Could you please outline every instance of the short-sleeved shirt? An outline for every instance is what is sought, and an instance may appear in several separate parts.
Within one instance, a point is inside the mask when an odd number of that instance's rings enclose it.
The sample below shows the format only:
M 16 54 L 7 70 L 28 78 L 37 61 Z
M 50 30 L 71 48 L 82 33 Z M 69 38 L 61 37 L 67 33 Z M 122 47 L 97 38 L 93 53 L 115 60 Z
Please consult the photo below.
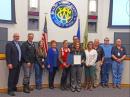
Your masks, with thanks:
M 97 54 L 98 54 L 96 62 L 101 61 L 104 56 L 104 52 L 102 47 L 100 46 L 99 45 L 97 49 L 96 47 Z
M 124 56 L 125 54 L 126 56 L 126 51 L 125 47 L 121 46 L 121 48 L 119 50 L 115 45 L 112 49 L 112 55 L 116 56 L 114 57 L 120 58 Z
M 111 56 L 112 47 L 114 47 L 110 44 L 108 45 L 102 44 L 101 47 L 103 48 L 104 52 L 104 58 L 111 58 L 112 54 Z

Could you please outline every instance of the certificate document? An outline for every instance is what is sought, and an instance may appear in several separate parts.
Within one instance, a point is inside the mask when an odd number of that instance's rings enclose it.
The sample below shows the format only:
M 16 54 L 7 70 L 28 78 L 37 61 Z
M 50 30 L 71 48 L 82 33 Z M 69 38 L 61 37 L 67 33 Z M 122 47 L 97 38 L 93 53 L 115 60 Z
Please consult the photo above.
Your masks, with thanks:
M 74 65 L 80 65 L 81 63 L 81 55 L 74 55 Z

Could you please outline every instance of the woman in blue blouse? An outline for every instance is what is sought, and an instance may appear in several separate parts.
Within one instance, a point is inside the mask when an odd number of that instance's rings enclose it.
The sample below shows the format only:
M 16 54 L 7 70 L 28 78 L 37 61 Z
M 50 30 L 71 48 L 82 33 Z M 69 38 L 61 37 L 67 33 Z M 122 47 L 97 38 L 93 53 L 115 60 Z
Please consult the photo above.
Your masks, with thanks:
M 57 47 L 56 49 L 57 44 L 55 40 L 52 40 L 51 42 L 51 46 L 48 50 L 47 58 L 48 66 L 47 65 L 49 72 L 49 88 L 52 89 L 54 88 L 54 78 L 56 74 L 56 72 L 58 68 L 58 59 L 59 55 Z

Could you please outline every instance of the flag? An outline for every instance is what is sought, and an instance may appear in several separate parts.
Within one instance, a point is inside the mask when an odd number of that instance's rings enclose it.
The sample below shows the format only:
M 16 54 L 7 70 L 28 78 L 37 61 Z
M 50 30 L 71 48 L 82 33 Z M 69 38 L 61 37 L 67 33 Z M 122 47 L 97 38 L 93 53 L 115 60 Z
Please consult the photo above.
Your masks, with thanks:
M 44 48 L 47 55 L 48 47 L 48 36 L 47 31 L 48 33 L 47 28 L 47 24 L 46 15 L 45 18 L 44 26 L 43 30 L 42 39 L 44 46 Z
M 80 41 L 80 19 L 78 19 L 78 25 L 77 36 Z
M 85 32 L 84 33 L 83 44 L 83 48 L 86 49 L 87 48 L 88 38 L 88 19 L 86 19 Z

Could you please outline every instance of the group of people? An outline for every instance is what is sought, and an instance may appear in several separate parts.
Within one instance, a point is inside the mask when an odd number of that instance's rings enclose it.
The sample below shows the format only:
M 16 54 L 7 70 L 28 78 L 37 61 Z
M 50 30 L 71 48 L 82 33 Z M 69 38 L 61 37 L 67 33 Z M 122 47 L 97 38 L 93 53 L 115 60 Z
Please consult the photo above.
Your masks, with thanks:
M 66 90 L 70 89 L 73 92 L 77 91 L 78 92 L 82 91 L 81 90 L 81 85 L 82 73 L 84 69 L 85 75 L 85 82 L 84 80 L 85 85 L 85 89 L 92 91 L 92 89 L 97 87 L 100 85 L 103 87 L 109 87 L 109 75 L 110 69 L 112 69 L 113 83 L 113 88 L 120 88 L 121 80 L 123 69 L 123 61 L 126 56 L 126 51 L 124 47 L 123 47 L 121 43 L 121 39 L 117 39 L 115 45 L 111 45 L 109 42 L 109 38 L 107 36 L 104 40 L 104 44 L 100 44 L 99 39 L 95 39 L 93 43 L 93 41 L 89 41 L 86 48 L 84 50 L 82 47 L 82 43 L 81 45 L 80 41 L 77 36 L 73 36 L 73 43 L 69 44 L 67 40 L 63 40 L 63 45 L 59 50 L 57 47 L 57 42 L 53 39 L 50 43 L 51 45 L 46 54 L 46 52 L 44 48 L 44 42 L 39 40 L 38 47 L 36 47 L 33 41 L 34 35 L 33 33 L 29 33 L 27 41 L 21 44 L 20 46 L 19 39 L 19 33 L 14 33 L 13 36 L 13 40 L 7 43 L 6 46 L 6 57 L 7 65 L 9 70 L 8 83 L 8 94 L 11 96 L 15 96 L 15 91 L 17 91 L 17 86 L 16 88 L 19 79 L 19 75 L 21 67 L 23 67 L 24 74 L 23 83 L 23 92 L 28 93 L 30 93 L 31 89 L 30 84 L 30 79 L 33 68 L 35 69 L 35 77 L 36 89 L 40 90 L 41 88 L 42 90 L 42 83 L 43 69 L 47 69 L 49 73 L 48 76 L 48 81 L 49 87 L 50 89 L 54 89 L 54 81 L 56 73 L 59 69 L 62 69 L 62 73 L 60 86 L 61 90 Z

